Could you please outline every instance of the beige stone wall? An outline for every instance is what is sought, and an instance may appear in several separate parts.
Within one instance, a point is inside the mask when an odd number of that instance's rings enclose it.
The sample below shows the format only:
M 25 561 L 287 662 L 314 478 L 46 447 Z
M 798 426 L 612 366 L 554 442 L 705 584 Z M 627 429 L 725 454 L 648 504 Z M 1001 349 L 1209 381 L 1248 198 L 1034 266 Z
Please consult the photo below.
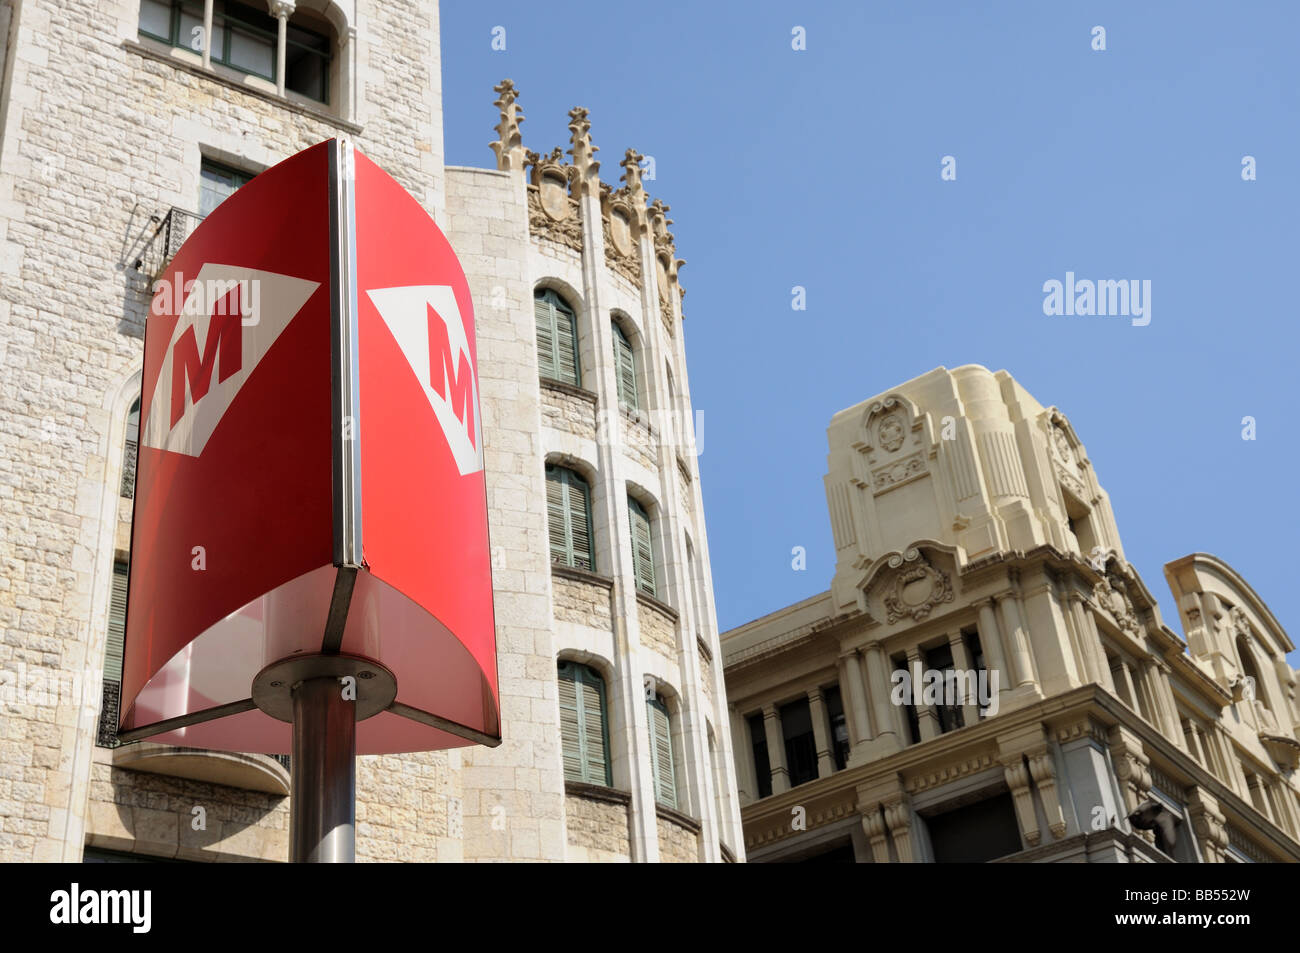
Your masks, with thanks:
M 0 670 L 36 666 L 64 674 L 100 671 L 117 517 L 116 495 L 128 383 L 140 362 L 142 320 L 149 301 L 149 278 L 131 269 L 154 216 L 173 206 L 197 208 L 200 149 L 255 171 L 332 136 L 347 135 L 437 213 L 441 204 L 441 112 L 437 6 L 432 0 L 358 4 L 367 21 L 357 40 L 362 128 L 309 115 L 133 50 L 139 3 L 129 0 L 27 0 L 14 13 L 18 24 L 0 156 L 0 380 L 0 520 L 0 566 Z M 0 765 L 0 861 L 78 859 L 85 839 L 96 716 L 93 706 L 65 697 L 53 705 L 6 705 Z M 147 797 L 156 779 L 139 772 L 119 772 L 114 798 Z M 57 760 L 33 752 L 58 749 Z
M 677 659 L 675 624 L 670 618 L 657 608 L 639 600 L 637 604 L 641 643 L 643 647 L 648 648 L 675 664 Z
M 240 860 L 285 861 L 288 854 L 289 801 L 286 797 L 112 767 L 108 750 L 99 749 L 91 773 L 87 844 L 92 847 L 193 861 Z M 193 829 L 201 816 L 205 830 Z
M 564 797 L 551 608 L 551 581 L 545 505 L 544 456 L 540 442 L 541 417 L 531 284 L 523 270 L 528 248 L 526 208 L 522 187 L 505 173 L 475 169 L 447 168 L 448 236 L 454 247 L 480 247 L 482 253 L 460 253 L 476 308 L 478 353 L 494 587 L 503 742 L 502 746 L 461 750 L 463 795 L 465 860 L 564 860 Z
M 543 424 L 578 437 L 594 441 L 596 437 L 595 405 L 593 401 L 554 387 L 541 386 L 541 411 Z
M 578 862 L 629 862 L 628 811 L 627 805 L 571 794 L 565 797 L 565 807 L 568 850 L 567 860 Z
M 679 494 L 679 499 L 687 512 L 693 512 L 694 508 L 693 503 L 693 493 L 690 479 L 679 463 L 676 468 Z
M 656 436 L 648 425 L 649 415 L 643 411 L 643 421 L 635 419 L 634 412 L 620 412 L 620 434 L 623 451 L 629 458 L 652 473 L 658 471 Z
M 713 699 L 713 686 L 712 663 L 701 651 L 699 657 L 700 678 L 704 693 L 711 708 Z
M 612 620 L 609 588 L 599 584 L 553 575 L 552 584 L 554 614 L 555 620 L 590 626 L 605 631 L 610 631 Z
M 672 863 L 694 863 L 699 861 L 699 835 L 693 831 L 670 819 L 660 816 L 658 820 L 658 842 L 661 862 Z

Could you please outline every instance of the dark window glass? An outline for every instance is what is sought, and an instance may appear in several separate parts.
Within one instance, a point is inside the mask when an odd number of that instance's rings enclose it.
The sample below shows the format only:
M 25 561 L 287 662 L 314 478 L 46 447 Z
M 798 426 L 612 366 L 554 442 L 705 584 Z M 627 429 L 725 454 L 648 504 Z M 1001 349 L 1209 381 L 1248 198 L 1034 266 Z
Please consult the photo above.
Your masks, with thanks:
M 818 778 L 816 745 L 808 699 L 804 698 L 781 707 L 780 712 L 788 773 L 792 787 Z
M 947 677 L 956 669 L 949 644 L 945 644 L 924 652 L 926 669 L 944 673 L 945 678 L 940 688 L 940 698 L 934 709 L 938 717 L 941 734 L 964 726 L 963 713 L 959 696 L 962 685 L 956 684 L 957 691 L 952 694 L 953 705 L 945 704 L 948 697 L 949 686 L 955 684 Z
M 846 768 L 850 745 L 849 735 L 839 687 L 835 686 L 822 690 L 829 722 L 832 753 L 837 771 Z
M 747 721 L 751 737 L 757 787 L 757 798 L 764 798 L 772 795 L 770 764 L 768 754 L 765 729 L 763 715 L 760 713 L 748 716 Z
M 933 816 L 925 818 L 936 863 L 982 863 L 1020 851 L 1022 846 L 1012 798 L 1009 793 L 1002 793 L 997 796 Z

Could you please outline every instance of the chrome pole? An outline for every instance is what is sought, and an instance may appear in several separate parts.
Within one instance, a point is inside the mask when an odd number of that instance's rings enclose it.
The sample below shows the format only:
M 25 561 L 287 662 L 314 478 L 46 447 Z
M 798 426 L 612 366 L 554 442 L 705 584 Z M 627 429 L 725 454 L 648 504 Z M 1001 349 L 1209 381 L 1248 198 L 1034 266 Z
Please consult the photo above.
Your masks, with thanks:
M 355 799 L 356 701 L 344 698 L 343 682 L 337 676 L 307 678 L 293 687 L 292 694 L 293 717 L 292 730 L 290 860 L 296 863 L 352 863 L 355 851 Z

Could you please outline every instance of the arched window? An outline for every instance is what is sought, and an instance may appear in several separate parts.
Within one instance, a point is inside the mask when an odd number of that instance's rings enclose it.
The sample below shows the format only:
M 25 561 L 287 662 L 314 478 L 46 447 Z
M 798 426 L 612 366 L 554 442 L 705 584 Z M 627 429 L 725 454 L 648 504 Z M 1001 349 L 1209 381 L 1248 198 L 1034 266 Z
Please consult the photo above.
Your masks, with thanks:
M 612 322 L 617 386 L 617 394 L 620 405 L 635 410 L 639 409 L 638 385 L 633 350 L 630 342 L 618 322 Z
M 651 596 L 656 596 L 656 562 L 650 520 L 646 511 L 638 501 L 629 496 L 628 503 L 632 543 L 633 566 L 637 588 Z
M 656 802 L 672 809 L 677 809 L 677 799 L 674 758 L 669 711 L 662 695 L 657 694 L 647 700 L 651 751 L 652 773 Z
M 1268 694 L 1255 660 L 1253 651 L 1246 636 L 1239 635 L 1236 642 L 1241 664 L 1241 674 L 1248 680 L 1246 694 L 1249 699 L 1257 700 L 1267 709 L 1271 709 Z
M 612 785 L 606 717 L 606 693 L 604 679 L 590 667 L 569 661 L 559 661 L 558 666 L 559 697 L 564 775 L 566 780 L 607 786 Z
M 135 486 L 138 446 L 140 407 L 140 400 L 138 399 L 132 404 L 127 420 L 127 430 L 124 444 L 120 496 L 127 499 L 133 499 Z
M 594 570 L 595 566 L 591 530 L 590 490 L 586 481 L 576 472 L 560 466 L 546 465 L 548 523 L 551 556 L 552 562 L 571 567 Z
M 540 376 L 581 387 L 581 378 L 577 346 L 576 315 L 560 296 L 550 289 L 537 289 L 535 293 L 535 312 Z

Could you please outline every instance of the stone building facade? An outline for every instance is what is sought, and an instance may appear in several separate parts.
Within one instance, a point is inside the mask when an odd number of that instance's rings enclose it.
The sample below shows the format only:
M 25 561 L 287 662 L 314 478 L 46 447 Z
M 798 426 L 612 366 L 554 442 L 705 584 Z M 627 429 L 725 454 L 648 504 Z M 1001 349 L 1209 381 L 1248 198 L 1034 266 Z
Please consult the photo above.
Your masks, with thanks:
M 1126 559 L 1109 501 L 1078 434 L 1061 411 L 1040 404 L 1007 373 L 973 366 L 939 368 L 833 416 L 825 487 L 837 561 L 829 591 L 722 634 L 746 847 L 750 861 L 1270 862 L 1300 860 L 1300 722 L 1295 673 L 1285 659 L 1294 646 L 1259 595 L 1224 561 L 1199 552 L 1167 564 L 1165 572 L 1184 637 L 1164 622 L 1153 595 Z
M 288 852 L 288 759 L 137 743 L 117 746 L 99 710 L 116 704 L 109 676 L 118 629 L 116 583 L 129 556 L 135 402 L 139 399 L 143 326 L 153 278 L 203 213 L 250 176 L 325 138 L 348 137 L 424 204 L 458 251 L 475 301 L 504 742 L 498 747 L 359 759 L 356 854 L 363 860 L 724 860 L 743 855 L 723 690 L 697 467 L 692 445 L 676 254 L 662 202 L 648 202 L 630 149 L 619 189 L 602 183 L 584 110 L 571 113 L 571 163 L 523 149 L 515 89 L 501 84 L 496 169 L 444 166 L 438 5 L 430 0 L 196 0 L 3 0 L 0 5 L 0 520 L 0 860 L 56 861 L 125 854 L 193 860 L 286 860 Z M 591 562 L 584 568 L 563 564 L 550 497 L 558 470 L 582 475 L 588 491 Z M 538 341 L 538 300 L 547 290 L 572 313 L 582 381 L 547 380 Z M 583 711 L 606 735 L 583 764 L 605 763 L 603 783 L 575 780 L 570 755 L 595 735 L 574 736 L 566 664 L 601 677 L 603 709 Z

